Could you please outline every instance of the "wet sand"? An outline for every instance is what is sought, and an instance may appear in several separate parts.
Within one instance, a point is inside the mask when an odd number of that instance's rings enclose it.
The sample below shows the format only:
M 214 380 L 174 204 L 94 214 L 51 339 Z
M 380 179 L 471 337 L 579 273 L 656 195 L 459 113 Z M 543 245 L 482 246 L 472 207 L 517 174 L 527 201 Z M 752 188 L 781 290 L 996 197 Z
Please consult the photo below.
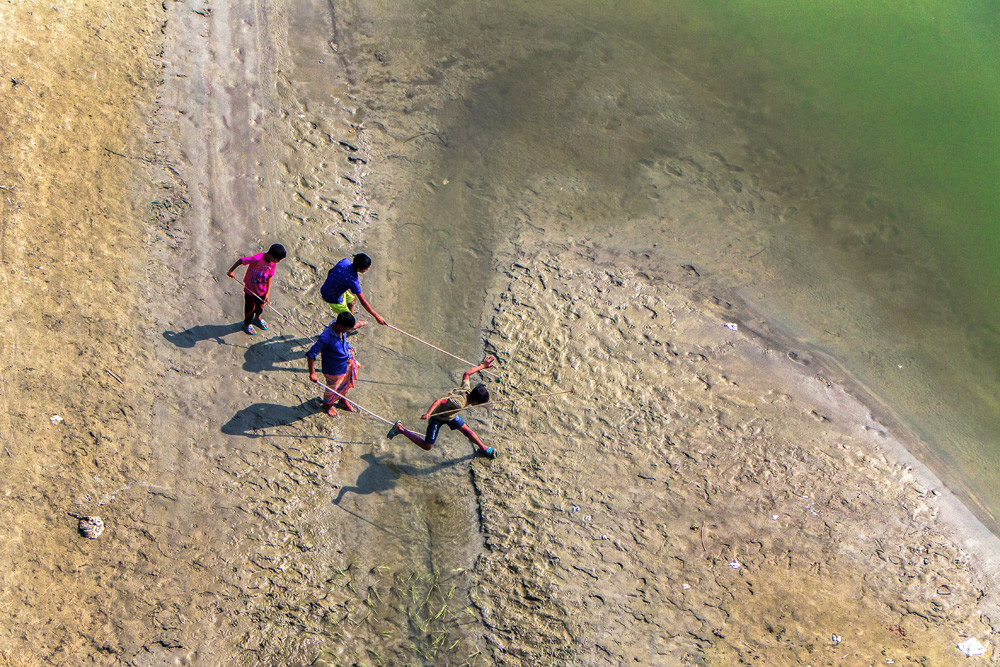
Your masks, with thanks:
M 191 3 L 104 3 L 3 13 L 0 50 L 5 57 L 3 162 L 3 410 L 3 623 L 0 664 L 674 664 L 959 664 L 958 641 L 975 636 L 989 648 L 979 664 L 995 664 L 997 544 L 907 450 L 920 447 L 902 424 L 829 361 L 756 318 L 731 286 L 714 282 L 696 253 L 564 224 L 574 200 L 548 197 L 571 178 L 525 193 L 500 192 L 440 167 L 474 164 L 476 150 L 459 131 L 428 124 L 444 98 L 460 98 L 482 74 L 457 64 L 449 80 L 429 78 L 380 44 L 366 4 Z M 252 339 L 239 332 L 242 298 L 223 272 L 233 260 L 279 239 L 292 251 L 277 271 L 274 305 L 306 331 L 319 333 L 327 319 L 317 288 L 331 262 L 363 249 L 377 260 L 364 282 L 369 299 L 391 322 L 475 362 L 485 351 L 497 354 L 504 380 L 490 383 L 495 399 L 573 387 L 575 395 L 470 414 L 470 423 L 501 456 L 492 461 L 474 457 L 458 434 L 444 433 L 432 453 L 384 437 L 385 424 L 357 414 L 330 421 L 305 377 L 307 338 L 272 315 L 268 334 Z M 411 422 L 461 375 L 462 365 L 372 323 L 353 339 L 363 366 L 353 398 L 381 416 Z M 678 160 L 704 169 L 676 186 L 677 216 L 649 237 L 681 238 L 682 224 L 730 203 L 698 184 L 732 178 L 731 160 L 712 158 L 705 137 L 715 119 L 703 109 Z M 97 541 L 79 536 L 73 514 L 103 516 L 107 530 Z

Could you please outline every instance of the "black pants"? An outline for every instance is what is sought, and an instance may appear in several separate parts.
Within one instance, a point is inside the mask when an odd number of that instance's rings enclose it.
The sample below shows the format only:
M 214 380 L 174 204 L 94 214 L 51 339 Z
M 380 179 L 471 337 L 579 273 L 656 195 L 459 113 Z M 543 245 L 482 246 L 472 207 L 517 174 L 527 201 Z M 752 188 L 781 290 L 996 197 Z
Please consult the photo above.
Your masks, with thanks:
M 244 324 L 246 326 L 252 324 L 255 319 L 259 319 L 263 312 L 264 307 L 261 299 L 255 295 L 246 292 L 244 293 L 245 301 L 244 311 L 245 315 Z

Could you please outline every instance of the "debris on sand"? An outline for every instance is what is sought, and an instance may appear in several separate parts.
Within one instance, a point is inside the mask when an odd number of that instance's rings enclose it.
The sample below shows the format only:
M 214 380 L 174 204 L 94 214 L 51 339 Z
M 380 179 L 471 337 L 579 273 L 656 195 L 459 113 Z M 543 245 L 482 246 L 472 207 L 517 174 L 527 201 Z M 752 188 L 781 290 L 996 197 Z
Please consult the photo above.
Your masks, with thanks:
M 958 649 L 964 653 L 968 657 L 972 657 L 982 655 L 986 653 L 985 647 L 975 638 L 970 638 L 962 642 L 957 645 Z
M 85 516 L 71 513 L 71 516 L 79 519 L 78 528 L 80 534 L 89 539 L 96 539 L 104 532 L 104 522 L 99 516 Z

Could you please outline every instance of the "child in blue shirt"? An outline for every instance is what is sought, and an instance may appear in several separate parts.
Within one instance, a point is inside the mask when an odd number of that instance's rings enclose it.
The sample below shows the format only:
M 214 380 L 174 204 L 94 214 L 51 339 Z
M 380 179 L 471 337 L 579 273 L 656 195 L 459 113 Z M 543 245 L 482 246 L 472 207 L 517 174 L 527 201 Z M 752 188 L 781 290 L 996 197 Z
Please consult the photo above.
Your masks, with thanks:
M 354 408 L 342 398 L 354 386 L 359 365 L 355 357 L 353 348 L 347 341 L 346 334 L 355 328 L 355 317 L 349 312 L 342 312 L 333 320 L 306 354 L 308 362 L 309 379 L 313 382 L 319 382 L 316 372 L 315 363 L 317 356 L 321 356 L 321 371 L 325 377 L 325 384 L 330 389 L 325 389 L 322 406 L 331 417 L 337 417 L 337 406 L 348 412 L 354 412 Z M 334 391 L 341 395 L 340 400 L 334 401 Z
M 349 312 L 353 314 L 355 300 L 359 301 L 364 308 L 371 314 L 380 325 L 386 325 L 386 321 L 374 311 L 363 295 L 359 277 L 370 269 L 372 262 L 371 258 L 365 253 L 358 253 L 352 258 L 346 258 L 337 263 L 329 272 L 320 290 L 321 297 L 329 304 L 334 313 Z M 366 323 L 362 321 L 357 324 L 358 329 Z

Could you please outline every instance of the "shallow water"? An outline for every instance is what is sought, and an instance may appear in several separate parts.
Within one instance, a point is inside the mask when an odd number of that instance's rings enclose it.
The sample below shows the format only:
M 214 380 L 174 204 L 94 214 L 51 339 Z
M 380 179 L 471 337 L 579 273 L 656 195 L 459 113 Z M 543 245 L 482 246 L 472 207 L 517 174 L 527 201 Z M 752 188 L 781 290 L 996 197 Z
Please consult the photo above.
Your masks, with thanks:
M 425 226 L 430 242 L 410 251 L 428 270 L 413 282 L 414 299 L 435 283 L 433 267 L 464 286 L 459 300 L 427 304 L 443 339 L 451 334 L 440 322 L 463 316 L 483 291 L 491 244 L 520 224 L 541 228 L 554 240 L 601 238 L 620 251 L 647 250 L 655 263 L 690 258 L 798 339 L 835 357 L 918 433 L 928 447 L 920 452 L 950 485 L 969 496 L 978 515 L 996 530 L 1000 488 L 993 465 L 1000 428 L 1000 275 L 995 259 L 1000 248 L 999 136 L 998 14 L 994 2 L 883 4 L 714 2 L 697 4 L 632 0 L 628 2 L 458 3 L 433 0 L 408 6 L 375 0 L 364 5 L 365 41 L 407 90 L 403 113 L 417 115 L 436 140 L 400 206 L 407 218 Z M 687 190 L 672 187 L 669 174 L 684 172 Z

